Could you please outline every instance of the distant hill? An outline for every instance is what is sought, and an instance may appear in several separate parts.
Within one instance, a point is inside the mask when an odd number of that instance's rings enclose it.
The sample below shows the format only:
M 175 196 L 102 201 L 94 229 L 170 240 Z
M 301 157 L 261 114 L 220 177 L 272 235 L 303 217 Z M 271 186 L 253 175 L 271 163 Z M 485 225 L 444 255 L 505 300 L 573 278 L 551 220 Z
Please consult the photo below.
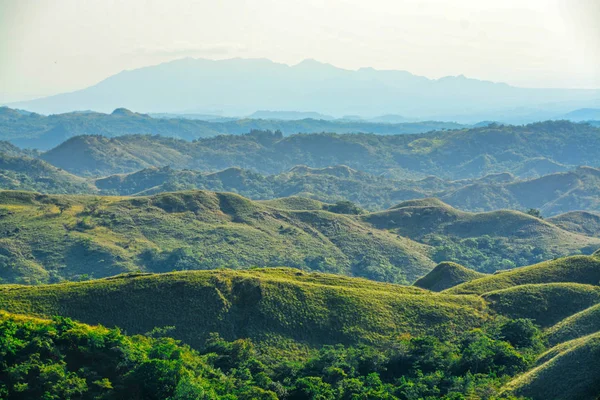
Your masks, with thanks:
M 389 123 L 382 123 L 363 121 L 328 120 L 319 115 L 312 115 L 311 119 L 304 115 L 286 115 L 290 118 L 275 118 L 278 114 L 258 114 L 250 118 L 220 118 L 213 116 L 159 113 L 155 117 L 145 114 L 136 113 L 124 108 L 117 108 L 109 114 L 94 112 L 74 112 L 47 116 L 34 113 L 25 113 L 5 107 L 0 107 L 0 140 L 7 140 L 19 146 L 45 150 L 57 146 L 64 141 L 72 137 L 82 135 L 101 135 L 107 137 L 114 137 L 133 134 L 161 135 L 190 141 L 195 139 L 226 134 L 239 135 L 255 129 L 270 130 L 279 130 L 285 134 L 330 132 L 345 133 L 410 134 L 426 132 L 434 130 L 461 128 L 465 126 L 454 122 L 438 122 L 434 121 Z
M 600 108 L 584 108 L 575 110 L 563 115 L 562 118 L 568 120 L 578 122 L 582 122 L 595 120 L 596 121 L 600 121 Z
M 259 110 L 249 115 L 247 118 L 252 119 L 257 119 L 290 120 L 315 119 L 316 120 L 330 120 L 334 119 L 334 117 L 316 112 L 287 111 L 277 111 Z
M 310 110 L 335 116 L 350 115 L 371 116 L 385 114 L 396 114 L 429 119 L 475 122 L 486 120 L 499 120 L 507 122 L 531 122 L 550 115 L 563 114 L 576 108 L 599 107 L 600 92 L 596 90 L 548 89 L 530 89 L 513 87 L 506 84 L 470 79 L 463 76 L 450 76 L 435 80 L 413 75 L 405 71 L 364 68 L 355 71 L 342 69 L 313 60 L 306 60 L 294 66 L 276 63 L 266 59 L 244 59 L 212 60 L 187 58 L 162 64 L 121 72 L 83 90 L 15 104 L 13 106 L 40 113 L 52 114 L 77 110 L 89 110 L 109 112 L 118 107 L 122 107 L 143 112 L 180 112 L 184 110 L 220 110 L 227 115 L 247 115 L 257 110 Z
M 479 178 L 488 175 L 508 172 L 517 176 L 528 177 L 561 171 L 574 166 L 587 165 L 600 168 L 600 129 L 588 125 L 559 121 L 520 126 L 489 126 L 480 128 L 430 132 L 416 135 L 394 135 L 388 136 L 364 134 L 342 135 L 326 133 L 314 134 L 298 134 L 287 137 L 278 132 L 254 131 L 246 135 L 222 136 L 189 142 L 161 137 L 140 135 L 95 139 L 85 136 L 72 138 L 44 154 L 42 158 L 70 172 L 82 175 L 104 175 L 137 171 L 141 165 L 161 167 L 165 166 L 210 171 L 222 170 L 233 166 L 268 174 L 278 174 L 299 165 L 306 165 L 313 168 L 322 168 L 334 165 L 346 165 L 351 168 L 376 175 L 382 175 L 395 178 L 421 178 L 432 175 L 445 179 Z M 166 154 L 160 158 L 151 156 L 155 148 Z M 119 149 L 116 158 L 109 148 Z M 540 169 L 539 163 L 546 165 Z

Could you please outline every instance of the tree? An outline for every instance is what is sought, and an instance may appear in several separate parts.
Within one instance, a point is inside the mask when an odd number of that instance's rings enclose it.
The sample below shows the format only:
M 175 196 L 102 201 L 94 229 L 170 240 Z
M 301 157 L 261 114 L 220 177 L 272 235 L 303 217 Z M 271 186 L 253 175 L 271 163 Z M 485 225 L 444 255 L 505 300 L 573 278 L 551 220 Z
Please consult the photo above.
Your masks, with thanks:
M 527 210 L 526 213 L 527 214 L 534 217 L 541 219 L 543 219 L 543 217 L 540 210 L 539 209 L 531 208 Z

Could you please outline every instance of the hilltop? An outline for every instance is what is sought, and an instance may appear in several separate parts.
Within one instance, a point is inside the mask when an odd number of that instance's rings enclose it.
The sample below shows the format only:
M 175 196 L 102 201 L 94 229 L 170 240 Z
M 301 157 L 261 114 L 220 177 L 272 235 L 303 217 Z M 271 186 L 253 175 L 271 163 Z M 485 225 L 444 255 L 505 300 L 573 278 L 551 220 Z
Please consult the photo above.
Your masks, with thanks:
M 192 141 L 196 139 L 221 135 L 239 135 L 254 130 L 265 130 L 280 131 L 287 135 L 302 133 L 335 132 L 340 133 L 354 133 L 359 132 L 383 134 L 412 134 L 444 129 L 454 129 L 468 126 L 452 122 L 431 121 L 413 122 L 383 123 L 363 121 L 335 120 L 328 120 L 320 118 L 295 118 L 290 120 L 262 119 L 258 115 L 247 118 L 217 118 L 206 116 L 174 115 L 168 118 L 134 112 L 124 108 L 118 108 L 108 114 L 96 112 L 69 112 L 61 114 L 45 115 L 18 111 L 5 107 L 0 107 L 0 140 L 7 140 L 22 147 L 30 147 L 42 150 L 50 149 L 73 137 L 83 135 L 101 135 L 107 137 L 116 137 L 135 134 L 159 135 Z
M 442 262 L 426 275 L 415 282 L 413 285 L 421 288 L 437 292 L 453 287 L 462 283 L 471 281 L 485 276 L 486 275 L 452 262 Z

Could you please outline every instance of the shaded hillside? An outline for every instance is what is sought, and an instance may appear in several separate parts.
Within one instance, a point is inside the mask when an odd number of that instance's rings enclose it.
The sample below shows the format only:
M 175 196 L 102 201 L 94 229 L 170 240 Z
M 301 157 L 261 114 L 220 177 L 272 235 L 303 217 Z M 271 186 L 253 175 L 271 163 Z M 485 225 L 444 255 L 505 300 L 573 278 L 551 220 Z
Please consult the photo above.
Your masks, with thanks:
M 3 280 L 7 282 L 45 282 L 63 279 L 99 278 L 127 271 L 143 271 L 162 272 L 186 269 L 206 269 L 219 267 L 242 268 L 257 266 L 290 266 L 310 270 L 324 271 L 394 282 L 409 282 L 428 272 L 435 265 L 428 257 L 429 247 L 391 233 L 363 225 L 352 216 L 317 210 L 291 210 L 279 209 L 232 194 L 197 191 L 169 193 L 148 197 L 47 196 L 29 192 L 0 192 L 0 229 L 5 235 L 0 241 Z
M 567 213 L 548 218 L 548 221 L 566 230 L 588 236 L 596 237 L 600 237 L 600 214 L 583 211 L 573 211 Z
M 11 152 L 0 152 L 0 188 L 14 190 L 32 190 L 47 193 L 93 193 L 97 191 L 93 184 L 84 179 L 57 168 L 42 160 L 24 155 L 17 155 Z
M 392 135 L 388 136 L 361 134 L 340 135 L 330 133 L 298 134 L 283 138 L 281 134 L 258 131 L 249 134 L 201 139 L 192 143 L 159 137 L 136 135 L 95 141 L 87 137 L 75 137 L 44 154 L 44 159 L 73 173 L 88 175 L 108 175 L 116 173 L 133 172 L 144 166 L 166 166 L 211 171 L 224 169 L 235 166 L 267 174 L 275 174 L 287 171 L 297 165 L 307 165 L 315 169 L 342 164 L 354 169 L 377 175 L 384 174 L 398 178 L 410 178 L 434 175 L 447 179 L 477 178 L 494 173 L 508 172 L 529 177 L 532 173 L 520 170 L 533 159 L 545 158 L 561 165 L 557 170 L 544 169 L 543 173 L 563 171 L 567 166 L 580 165 L 600 166 L 600 129 L 588 125 L 559 121 L 539 123 L 523 126 L 491 126 L 469 129 L 431 132 L 417 135 Z M 157 158 L 154 154 L 158 151 L 175 155 L 173 157 Z M 118 149 L 121 153 L 115 153 L 112 149 Z
M 197 347 L 202 345 L 210 332 L 217 332 L 226 339 L 249 338 L 260 341 L 272 339 L 294 340 L 312 345 L 335 344 L 380 343 L 402 333 L 420 334 L 427 333 L 441 337 L 451 335 L 455 330 L 480 324 L 484 319 L 483 302 L 476 297 L 435 294 L 418 288 L 397 286 L 322 274 L 307 274 L 293 269 L 256 269 L 248 271 L 202 271 L 123 276 L 86 282 L 35 286 L 0 285 L 0 304 L 10 312 L 49 316 L 59 314 L 92 324 L 115 325 L 132 333 L 145 333 L 156 327 L 175 326 L 173 336 Z
M 551 349 L 540 357 L 537 366 L 508 384 L 506 388 L 508 392 L 534 399 L 581 400 L 594 400 L 600 392 L 600 381 L 597 373 L 600 369 L 600 332 L 592 335 L 561 344 Z
M 469 213 L 458 210 L 436 199 L 423 199 L 404 202 L 388 210 L 366 214 L 360 217 L 366 223 L 378 229 L 384 229 L 433 247 L 432 259 L 437 262 L 452 261 L 481 272 L 490 272 L 527 265 L 546 259 L 579 253 L 592 254 L 600 245 L 597 239 L 568 232 L 548 222 L 519 212 L 502 210 L 484 213 Z
M 486 276 L 486 275 L 473 270 L 471 270 L 453 262 L 442 262 L 426 275 L 415 282 L 413 285 L 421 288 L 437 292 L 453 287 L 462 283 L 470 281 Z
M 596 332 L 600 332 L 600 304 L 597 304 L 591 307 L 570 316 L 548 329 L 547 336 L 549 343 L 554 344 L 560 343 L 579 338 Z

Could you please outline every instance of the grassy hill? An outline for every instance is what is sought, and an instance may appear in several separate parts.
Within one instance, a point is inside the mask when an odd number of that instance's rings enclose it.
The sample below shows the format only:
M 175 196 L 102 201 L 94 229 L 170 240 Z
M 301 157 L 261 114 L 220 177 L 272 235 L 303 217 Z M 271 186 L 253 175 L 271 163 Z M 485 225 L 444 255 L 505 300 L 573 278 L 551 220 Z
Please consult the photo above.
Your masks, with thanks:
M 546 259 L 577 253 L 591 254 L 599 246 L 596 239 L 566 231 L 544 220 L 519 212 L 505 210 L 482 213 L 469 213 L 458 210 L 436 199 L 423 199 L 404 202 L 388 210 L 366 214 L 360 217 L 365 222 L 378 229 L 384 229 L 434 247 L 432 257 L 435 262 L 453 261 L 481 272 L 487 272 L 527 265 Z
M 294 269 L 272 268 L 243 271 L 221 270 L 180 272 L 163 274 L 126 275 L 86 282 L 31 286 L 0 285 L 0 303 L 5 310 L 16 313 L 50 316 L 58 314 L 92 324 L 101 324 L 111 327 L 116 325 L 130 333 L 144 333 L 156 327 L 175 326 L 172 335 L 194 346 L 202 346 L 209 332 L 217 332 L 226 339 L 250 338 L 260 341 L 287 339 L 312 345 L 335 344 L 379 343 L 405 333 L 415 334 L 431 334 L 441 337 L 452 334 L 457 329 L 478 326 L 485 318 L 485 305 L 477 296 L 456 296 L 432 293 L 418 288 L 392 285 L 365 280 L 324 274 L 308 274 Z
M 556 283 L 576 283 L 594 285 L 600 284 L 600 258 L 595 256 L 576 256 L 563 258 L 544 262 L 533 265 L 502 272 L 487 276 L 479 279 L 464 283 L 449 289 L 448 292 L 456 294 L 480 294 L 510 288 L 515 286 L 533 284 Z
M 535 399 L 578 400 L 595 400 L 600 392 L 600 381 L 597 373 L 600 369 L 600 332 L 592 335 L 561 344 L 551 349 L 541 356 L 536 367 L 515 379 L 506 386 L 506 392 Z
M 467 282 L 486 276 L 486 275 L 464 267 L 458 264 L 451 262 L 442 262 L 426 275 L 415 282 L 414 286 L 433 291 L 438 292 L 445 290 L 465 282 Z
M 298 134 L 285 137 L 280 133 L 253 131 L 248 134 L 199 139 L 193 142 L 144 135 L 124 136 L 101 141 L 79 136 L 72 138 L 44 154 L 44 159 L 61 168 L 80 175 L 106 175 L 134 171 L 147 166 L 165 166 L 210 171 L 220 170 L 235 166 L 267 174 L 283 173 L 298 165 L 307 165 L 313 168 L 322 168 L 334 165 L 346 165 L 354 169 L 377 175 L 385 174 L 396 178 L 434 175 L 447 179 L 459 179 L 483 177 L 488 174 L 510 172 L 518 176 L 526 177 L 563 171 L 570 166 L 583 165 L 598 167 L 599 154 L 593 149 L 600 148 L 600 129 L 586 124 L 576 124 L 564 121 L 556 121 L 519 126 L 491 126 L 409 135 L 336 134 L 332 133 Z M 532 174 L 530 164 L 534 161 L 538 164 L 540 159 L 545 159 L 556 168 L 541 168 Z M 335 155 L 330 152 L 331 147 L 336 149 Z M 156 156 L 163 153 L 168 155 L 162 158 Z
M 42 192 L 55 194 L 62 193 L 93 193 L 97 191 L 94 185 L 82 178 L 69 173 L 51 165 L 46 162 L 28 155 L 16 153 L 7 148 L 7 152 L 0 151 L 0 188 L 12 190 L 33 190 Z
M 482 297 L 488 302 L 491 309 L 510 318 L 526 318 L 531 319 L 543 327 L 549 327 L 570 316 L 600 302 L 600 286 L 571 283 L 547 283 L 545 284 L 533 284 L 521 285 L 501 290 L 484 293 Z
M 363 225 L 353 216 L 311 209 L 290 210 L 289 204 L 307 205 L 292 199 L 268 203 L 254 202 L 234 194 L 198 191 L 169 193 L 146 197 L 52 196 L 33 193 L 0 191 L 0 229 L 5 235 L 0 241 L 0 261 L 3 266 L 1 278 L 6 282 L 51 282 L 69 279 L 99 278 L 129 271 L 162 272 L 187 269 L 209 269 L 218 267 L 245 268 L 256 266 L 289 266 L 310 270 L 323 271 L 395 282 L 409 282 L 428 272 L 435 265 L 428 257 L 429 247 L 389 232 Z
M 600 214 L 584 211 L 574 211 L 548 218 L 548 221 L 560 227 L 565 230 L 589 236 L 596 237 L 600 237 Z
M 570 316 L 548 329 L 547 336 L 549 343 L 556 344 L 585 336 L 600 331 L 600 303 Z

